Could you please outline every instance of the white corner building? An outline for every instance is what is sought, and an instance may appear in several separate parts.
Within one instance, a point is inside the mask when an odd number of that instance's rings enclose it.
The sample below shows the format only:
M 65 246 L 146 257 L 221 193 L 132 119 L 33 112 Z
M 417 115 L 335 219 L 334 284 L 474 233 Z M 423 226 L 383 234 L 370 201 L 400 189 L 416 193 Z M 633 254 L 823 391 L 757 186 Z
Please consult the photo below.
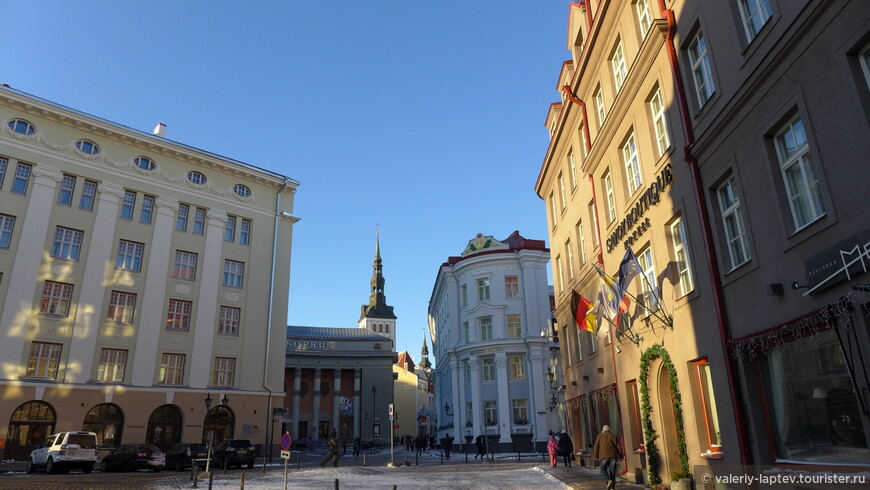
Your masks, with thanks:
M 516 231 L 503 241 L 479 234 L 469 242 L 460 256 L 449 257 L 439 269 L 428 306 L 428 326 L 436 359 L 434 375 L 439 416 L 439 439 L 449 435 L 454 438 L 455 449 L 462 451 L 479 435 L 486 434 L 491 452 L 540 450 L 546 442 L 548 431 L 559 427 L 559 413 L 549 406 L 550 387 L 547 380 L 547 369 L 554 360 L 551 355 L 553 344 L 547 332 L 552 312 L 547 274 L 550 253 L 543 240 L 527 240 Z

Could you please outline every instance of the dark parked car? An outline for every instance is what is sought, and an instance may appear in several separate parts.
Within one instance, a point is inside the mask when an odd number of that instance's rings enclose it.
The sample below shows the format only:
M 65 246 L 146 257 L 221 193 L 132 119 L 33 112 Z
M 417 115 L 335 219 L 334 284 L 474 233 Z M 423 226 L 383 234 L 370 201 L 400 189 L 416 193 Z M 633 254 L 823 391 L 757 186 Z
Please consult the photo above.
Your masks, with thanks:
M 102 472 L 117 471 L 133 471 L 141 469 L 149 469 L 155 472 L 158 472 L 165 467 L 165 455 L 158 447 L 150 444 L 127 444 L 117 447 L 102 459 L 100 468 Z
M 225 460 L 227 467 L 240 467 L 245 464 L 250 469 L 254 467 L 255 453 L 255 447 L 248 439 L 231 439 L 221 443 L 213 455 L 213 462 L 217 468 L 223 468 Z
M 173 469 L 177 471 L 181 471 L 192 467 L 193 460 L 197 459 L 197 465 L 204 468 L 208 457 L 208 450 L 206 444 L 186 443 L 180 443 L 172 446 L 165 454 L 165 467 Z

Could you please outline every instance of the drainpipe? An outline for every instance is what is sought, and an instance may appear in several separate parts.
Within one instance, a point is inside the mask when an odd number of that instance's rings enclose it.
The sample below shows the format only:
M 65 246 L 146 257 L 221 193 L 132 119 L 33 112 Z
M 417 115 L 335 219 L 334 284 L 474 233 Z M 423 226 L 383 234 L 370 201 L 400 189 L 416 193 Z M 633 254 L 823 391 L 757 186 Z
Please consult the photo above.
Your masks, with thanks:
M 704 249 L 713 291 L 714 308 L 717 320 L 728 382 L 732 408 L 737 424 L 738 448 L 743 466 L 749 466 L 752 462 L 746 431 L 746 416 L 739 398 L 739 379 L 727 347 L 731 337 L 727 315 L 724 305 L 724 296 L 718 264 L 714 249 L 714 243 L 707 209 L 707 205 L 697 161 L 692 155 L 691 149 L 695 143 L 695 137 L 690 122 L 685 90 L 680 73 L 674 39 L 677 27 L 673 10 L 666 8 L 664 0 L 657 1 L 662 15 L 667 20 L 668 26 L 666 41 L 668 56 L 673 77 L 676 87 L 677 100 L 686 144 L 684 148 L 684 160 L 690 168 L 695 199 L 703 233 Z
M 266 442 L 268 453 L 271 460 L 273 431 L 272 414 L 273 409 L 272 402 L 273 387 L 269 383 L 268 377 L 270 357 L 271 333 L 271 324 L 272 320 L 275 282 L 275 274 L 278 233 L 279 220 L 281 216 L 281 195 L 290 180 L 290 179 L 284 176 L 284 181 L 276 196 L 276 203 L 274 227 L 272 257 L 270 286 L 268 308 L 268 319 L 266 343 L 264 367 L 264 375 L 263 386 L 269 393 L 266 415 L 267 421 L 267 438 Z M 286 333 L 286 325 L 284 329 Z

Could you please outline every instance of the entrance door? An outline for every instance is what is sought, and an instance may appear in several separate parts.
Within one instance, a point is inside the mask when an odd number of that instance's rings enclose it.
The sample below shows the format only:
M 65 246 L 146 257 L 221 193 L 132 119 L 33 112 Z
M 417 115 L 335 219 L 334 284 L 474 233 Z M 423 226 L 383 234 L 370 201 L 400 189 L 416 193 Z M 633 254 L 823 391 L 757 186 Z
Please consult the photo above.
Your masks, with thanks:
M 324 439 L 328 438 L 329 434 L 329 421 L 320 421 L 319 424 L 318 436 L 320 439 Z
M 151 415 L 148 422 L 146 437 L 146 443 L 152 444 L 158 447 L 165 452 L 174 444 L 181 442 L 182 428 L 183 421 L 181 412 L 179 408 L 173 405 L 164 405 L 154 410 Z
M 298 426 L 298 432 L 295 439 L 300 440 L 309 438 L 310 434 L 309 435 L 308 421 L 299 421 Z
M 7 442 L 4 455 L 4 459 L 26 460 L 32 450 L 42 443 L 47 436 L 53 433 L 56 417 L 55 410 L 47 403 L 40 401 L 32 401 L 20 405 L 13 413 L 9 423 Z
M 658 398 L 660 410 L 659 411 L 661 419 L 661 435 L 663 454 L 667 470 L 665 479 L 672 473 L 681 471 L 681 466 L 678 448 L 678 444 L 676 426 L 676 419 L 673 408 L 674 406 L 668 371 L 666 366 L 662 363 L 658 376 Z

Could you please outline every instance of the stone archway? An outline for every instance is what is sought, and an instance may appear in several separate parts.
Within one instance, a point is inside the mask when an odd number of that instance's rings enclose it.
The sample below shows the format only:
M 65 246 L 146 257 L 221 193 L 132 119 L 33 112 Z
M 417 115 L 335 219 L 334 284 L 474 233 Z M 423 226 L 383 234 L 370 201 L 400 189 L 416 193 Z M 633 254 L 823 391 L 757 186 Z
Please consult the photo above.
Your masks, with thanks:
M 208 443 L 210 434 L 212 437 L 212 443 L 216 445 L 224 441 L 234 437 L 234 414 L 230 408 L 223 405 L 219 405 L 209 410 L 204 419 L 203 426 L 202 443 Z
M 53 433 L 56 419 L 56 412 L 50 404 L 42 401 L 29 401 L 16 408 L 11 416 L 7 433 L 7 441 L 3 458 L 15 460 L 26 460 L 30 453 L 34 449 L 49 435 Z
M 677 373 L 668 353 L 660 344 L 654 344 L 641 354 L 639 384 L 641 400 L 642 424 L 644 431 L 650 484 L 655 485 L 663 482 L 660 473 L 661 467 L 661 457 L 655 441 L 659 437 L 652 424 L 651 414 L 652 410 L 648 380 L 651 362 L 657 359 L 661 359 L 661 376 L 657 379 L 656 390 L 661 392 L 662 379 L 666 379 L 665 386 L 669 386 L 673 410 L 673 423 L 680 471 L 689 474 L 688 458 L 682 412 L 682 402 L 678 384 Z
M 661 428 L 662 448 L 662 456 L 663 460 L 662 469 L 666 471 L 667 475 L 681 471 L 681 463 L 679 453 L 679 434 L 676 428 L 676 418 L 674 410 L 673 391 L 670 385 L 670 379 L 666 365 L 661 362 L 657 375 L 657 385 L 658 405 L 660 409 L 658 415 L 659 423 Z
M 161 406 L 154 410 L 149 418 L 146 436 L 146 443 L 152 444 L 158 447 L 164 452 L 170 448 L 173 444 L 181 442 L 182 431 L 183 427 L 183 418 L 181 410 L 177 406 L 168 404 Z
M 124 424 L 124 416 L 119 406 L 111 403 L 103 403 L 95 406 L 86 414 L 83 424 L 82 430 L 95 432 L 97 435 L 99 447 L 118 447 L 121 443 Z

